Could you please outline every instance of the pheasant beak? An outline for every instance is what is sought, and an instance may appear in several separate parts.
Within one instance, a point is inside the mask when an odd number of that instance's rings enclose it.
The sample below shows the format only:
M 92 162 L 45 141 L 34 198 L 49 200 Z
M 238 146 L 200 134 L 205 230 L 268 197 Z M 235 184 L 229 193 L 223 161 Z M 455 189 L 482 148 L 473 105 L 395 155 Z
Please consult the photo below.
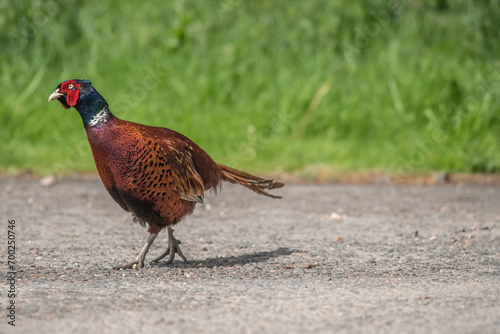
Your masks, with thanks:
M 60 92 L 60 89 L 58 88 L 49 96 L 48 101 L 49 102 L 55 99 L 57 99 L 64 96 L 64 94 Z

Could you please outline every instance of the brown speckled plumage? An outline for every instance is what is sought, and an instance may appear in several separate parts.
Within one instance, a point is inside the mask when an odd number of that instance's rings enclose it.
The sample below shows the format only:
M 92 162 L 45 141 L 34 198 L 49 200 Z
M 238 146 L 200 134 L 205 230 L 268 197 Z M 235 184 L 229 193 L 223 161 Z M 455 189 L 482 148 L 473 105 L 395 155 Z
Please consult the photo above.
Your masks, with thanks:
M 69 80 L 60 84 L 49 100 L 58 99 L 65 108 L 75 107 L 82 117 L 97 169 L 104 185 L 111 196 L 122 208 L 134 215 L 134 220 L 147 227 L 150 236 L 137 259 L 131 263 L 116 268 L 142 267 L 146 253 L 161 229 L 167 228 L 169 240 L 169 247 L 155 262 L 170 254 L 167 264 L 173 261 L 176 252 L 186 261 L 179 247 L 180 242 L 173 237 L 173 231 L 171 227 L 193 211 L 196 203 L 203 203 L 203 197 L 206 190 L 215 189 L 224 181 L 242 185 L 258 193 L 275 198 L 279 197 L 266 193 L 264 189 L 280 188 L 284 184 L 271 180 L 267 180 L 215 163 L 206 152 L 188 138 L 181 134 L 166 128 L 148 126 L 117 119 L 109 110 L 106 101 L 92 86 L 89 80 Z
M 200 201 L 205 191 L 216 187 L 226 178 L 218 166 L 200 147 L 183 135 L 166 128 L 152 127 L 125 121 L 110 115 L 108 122 L 92 127 L 87 127 L 87 134 L 99 174 L 108 192 L 122 208 L 134 214 L 140 222 L 148 224 L 148 232 L 157 234 L 164 227 L 175 224 L 184 216 L 192 212 L 196 203 Z

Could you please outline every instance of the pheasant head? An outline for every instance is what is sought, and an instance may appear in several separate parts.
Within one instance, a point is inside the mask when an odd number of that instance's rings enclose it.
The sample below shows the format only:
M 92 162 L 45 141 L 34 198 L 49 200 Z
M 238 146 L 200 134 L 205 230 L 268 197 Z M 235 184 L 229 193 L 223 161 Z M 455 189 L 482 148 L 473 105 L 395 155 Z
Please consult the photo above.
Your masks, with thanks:
M 48 100 L 49 102 L 56 99 L 61 103 L 64 108 L 68 109 L 73 106 L 79 113 L 83 121 L 85 126 L 93 126 L 96 121 L 109 115 L 108 105 L 104 98 L 98 93 L 92 85 L 91 81 L 87 79 L 82 80 L 72 79 L 63 82 L 59 84 L 54 92 L 50 95 Z

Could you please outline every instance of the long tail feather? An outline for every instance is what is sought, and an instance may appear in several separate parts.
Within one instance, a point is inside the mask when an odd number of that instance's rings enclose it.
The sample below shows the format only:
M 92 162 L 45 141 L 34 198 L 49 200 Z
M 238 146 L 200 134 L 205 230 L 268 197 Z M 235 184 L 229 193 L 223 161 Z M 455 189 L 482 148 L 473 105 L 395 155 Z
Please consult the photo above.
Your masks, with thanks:
M 222 171 L 227 181 L 235 184 L 239 184 L 244 186 L 259 194 L 267 196 L 273 198 L 281 198 L 281 196 L 278 196 L 267 193 L 264 189 L 272 189 L 279 188 L 284 186 L 284 184 L 273 180 L 268 180 L 258 177 L 252 175 L 232 168 L 221 164 L 217 164 Z

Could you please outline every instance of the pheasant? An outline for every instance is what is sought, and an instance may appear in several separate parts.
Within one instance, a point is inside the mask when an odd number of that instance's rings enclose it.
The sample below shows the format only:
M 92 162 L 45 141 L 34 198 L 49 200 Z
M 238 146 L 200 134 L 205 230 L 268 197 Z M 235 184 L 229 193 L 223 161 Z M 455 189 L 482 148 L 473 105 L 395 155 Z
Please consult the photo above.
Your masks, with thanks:
M 149 235 L 145 244 L 136 259 L 128 264 L 117 266 L 113 269 L 142 268 L 149 249 L 160 231 L 166 228 L 168 235 L 168 247 L 162 254 L 150 263 L 155 263 L 169 255 L 166 264 L 172 264 L 176 252 L 185 263 L 187 260 L 179 246 L 182 242 L 174 237 L 172 226 L 180 222 L 183 217 L 193 212 L 196 204 L 203 203 L 204 193 L 211 189 L 216 190 L 223 181 L 242 185 L 260 194 L 275 198 L 281 198 L 268 193 L 263 189 L 272 189 L 282 187 L 283 183 L 267 180 L 214 162 L 210 156 L 196 144 L 185 136 L 170 129 L 139 124 L 119 119 L 110 112 L 108 104 L 92 85 L 91 81 L 73 79 L 61 83 L 49 97 L 49 102 L 56 99 L 67 109 L 74 107 L 81 116 L 99 175 L 109 194 L 123 209 L 131 213 L 134 221 L 147 228 Z

